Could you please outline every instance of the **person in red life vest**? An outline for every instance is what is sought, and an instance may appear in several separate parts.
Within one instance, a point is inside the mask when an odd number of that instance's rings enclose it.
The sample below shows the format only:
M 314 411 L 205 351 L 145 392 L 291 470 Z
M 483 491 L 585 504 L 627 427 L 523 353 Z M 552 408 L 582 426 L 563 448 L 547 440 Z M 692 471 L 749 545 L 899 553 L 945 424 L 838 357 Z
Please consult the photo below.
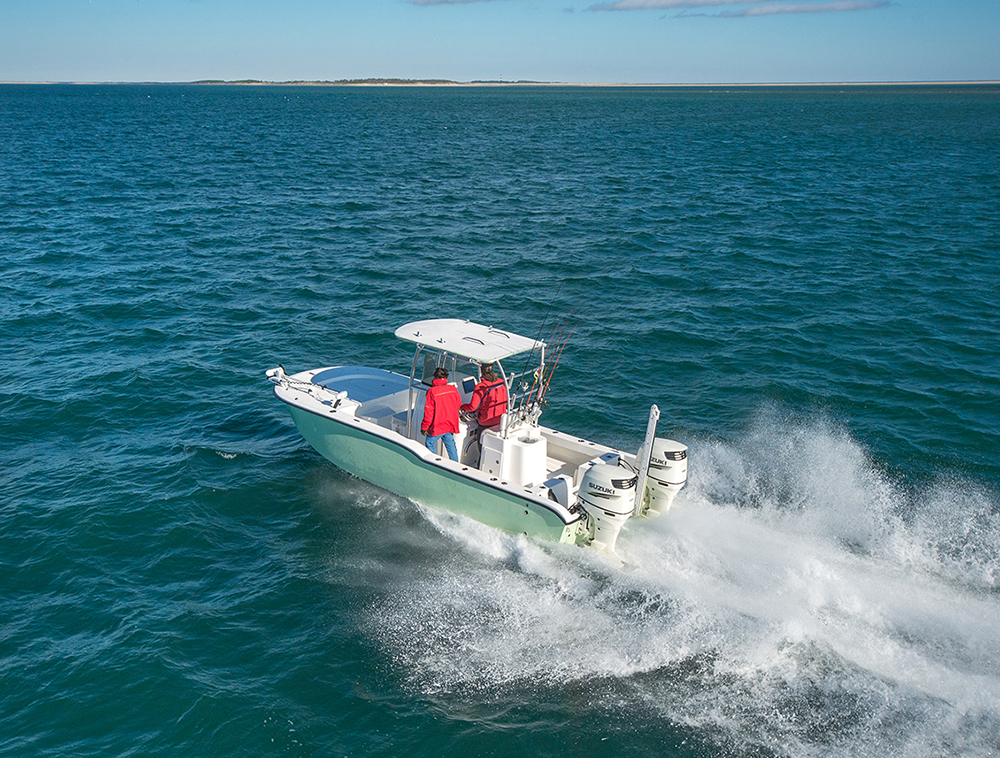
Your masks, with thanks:
M 440 366 L 434 370 L 432 386 L 427 390 L 421 431 L 426 437 L 426 448 L 437 454 L 437 441 L 442 438 L 449 457 L 455 461 L 459 460 L 453 434 L 459 432 L 459 409 L 461 398 L 456 387 L 448 383 L 448 371 Z
M 485 364 L 480 369 L 481 381 L 474 388 L 470 402 L 461 406 L 460 410 L 466 412 L 475 412 L 478 424 L 477 437 L 481 435 L 482 431 L 499 426 L 503 415 L 507 411 L 508 401 L 508 391 L 505 383 L 495 372 L 492 364 Z

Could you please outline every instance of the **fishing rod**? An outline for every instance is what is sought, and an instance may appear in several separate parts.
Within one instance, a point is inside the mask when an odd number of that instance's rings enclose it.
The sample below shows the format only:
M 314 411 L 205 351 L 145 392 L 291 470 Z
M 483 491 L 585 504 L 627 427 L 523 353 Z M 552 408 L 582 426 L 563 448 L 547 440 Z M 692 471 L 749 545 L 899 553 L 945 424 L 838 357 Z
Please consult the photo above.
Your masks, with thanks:
M 519 417 L 537 419 L 541 412 L 544 401 L 544 397 L 563 351 L 574 331 L 581 321 L 577 321 L 571 328 L 569 326 L 572 320 L 573 312 L 559 322 L 554 329 L 551 340 L 553 351 L 558 347 L 555 361 L 546 378 L 544 364 L 540 371 L 536 372 L 535 380 L 525 402 L 518 410 Z M 535 397 L 536 387 L 539 392 Z
M 558 332 L 553 334 L 553 352 L 556 356 L 556 361 L 579 322 L 579 319 L 571 328 L 570 325 L 573 321 L 575 314 L 575 308 L 564 319 Z M 554 364 L 549 373 L 549 377 L 554 369 Z M 544 375 L 542 380 L 544 383 Z M 541 391 L 541 384 L 539 388 Z
M 530 390 L 525 399 L 525 404 L 530 406 L 533 401 L 536 387 L 539 389 L 539 397 L 534 399 L 535 403 L 541 399 L 541 387 L 545 380 L 544 376 L 545 372 L 545 365 L 543 364 L 535 375 L 533 383 Z M 549 344 L 555 347 L 560 339 L 561 341 L 566 333 L 566 329 L 573 315 L 573 311 L 569 315 L 557 322 L 554 328 L 550 339 Z
M 542 342 L 543 346 L 541 357 L 541 364 L 538 369 L 534 372 L 533 381 L 528 391 L 520 396 L 520 401 L 516 409 L 516 414 L 522 418 L 529 412 L 536 386 L 540 386 L 541 376 L 546 368 L 544 363 L 545 353 L 544 346 L 552 344 L 556 334 L 560 331 L 560 327 L 562 323 L 562 319 L 557 321 L 547 344 Z M 539 336 L 544 333 L 543 329 L 540 329 Z M 527 388 L 527 382 L 521 383 Z M 527 359 L 530 361 L 530 352 Z M 522 374 L 526 373 L 527 364 L 525 370 Z
M 558 353 L 551 369 L 548 374 L 548 378 L 539 394 L 538 402 L 541 403 L 544 397 L 547 392 L 553 376 L 558 365 L 565 347 L 573 333 L 582 320 L 578 320 L 573 326 L 569 333 L 563 341 L 559 348 Z
M 541 338 L 548 320 L 556 301 L 563 287 L 564 281 L 561 281 L 555 295 L 550 301 L 542 321 L 539 325 L 536 337 L 534 341 L 536 345 L 541 343 L 541 361 L 544 367 L 544 356 L 546 343 L 541 342 Z M 521 384 L 527 386 L 523 380 L 531 361 L 531 356 L 534 351 L 534 346 L 531 350 L 527 351 L 525 362 L 521 372 L 518 376 L 518 380 Z M 526 401 L 526 396 L 522 393 L 517 408 L 513 409 L 515 413 L 519 412 L 524 406 Z

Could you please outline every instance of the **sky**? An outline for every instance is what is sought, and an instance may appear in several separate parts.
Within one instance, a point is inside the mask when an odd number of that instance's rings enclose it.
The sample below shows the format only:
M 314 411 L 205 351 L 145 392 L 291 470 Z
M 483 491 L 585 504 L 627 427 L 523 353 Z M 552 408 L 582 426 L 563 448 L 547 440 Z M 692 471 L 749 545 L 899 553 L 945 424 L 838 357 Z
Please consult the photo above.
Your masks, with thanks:
M 0 0 L 0 81 L 179 82 L 209 79 L 283 81 L 375 78 L 530 81 L 578 83 L 736 83 L 1000 80 L 1000 0 Z

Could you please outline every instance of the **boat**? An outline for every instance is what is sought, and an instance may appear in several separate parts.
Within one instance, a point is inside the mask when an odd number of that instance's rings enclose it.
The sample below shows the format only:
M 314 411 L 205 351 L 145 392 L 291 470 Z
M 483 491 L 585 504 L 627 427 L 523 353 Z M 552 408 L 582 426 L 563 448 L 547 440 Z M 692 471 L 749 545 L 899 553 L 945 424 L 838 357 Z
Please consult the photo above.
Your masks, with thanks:
M 616 449 L 539 424 L 547 393 L 569 330 L 554 331 L 549 343 L 462 319 L 431 319 L 408 323 L 395 330 L 395 336 L 416 348 L 408 375 L 380 368 L 351 365 L 315 368 L 288 375 L 282 365 L 265 372 L 277 399 L 286 404 L 300 433 L 316 451 L 345 471 L 372 484 L 431 508 L 453 511 L 506 532 L 595 548 L 613 557 L 621 528 L 631 518 L 649 518 L 667 511 L 687 478 L 687 445 L 655 436 L 660 412 L 656 405 L 651 406 L 644 441 L 636 453 Z M 504 383 L 509 397 L 499 425 L 479 431 L 476 421 L 463 413 L 455 439 L 459 460 L 453 461 L 441 449 L 430 451 L 420 430 L 426 394 L 437 368 L 445 368 L 465 404 L 470 402 L 482 368 L 491 365 Z

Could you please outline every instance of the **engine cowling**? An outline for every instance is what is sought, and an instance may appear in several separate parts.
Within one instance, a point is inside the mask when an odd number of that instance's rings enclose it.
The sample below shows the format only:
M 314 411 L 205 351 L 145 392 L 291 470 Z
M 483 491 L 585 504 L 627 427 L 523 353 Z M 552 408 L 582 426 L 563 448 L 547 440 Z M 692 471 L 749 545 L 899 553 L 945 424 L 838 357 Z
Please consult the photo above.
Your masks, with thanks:
M 685 485 L 687 478 L 687 446 L 673 440 L 657 438 L 653 441 L 647 476 L 644 502 L 647 507 L 643 512 L 644 515 L 655 516 L 668 511 L 678 491 Z
M 594 532 L 591 545 L 602 552 L 613 553 L 618 535 L 623 525 L 632 514 L 637 476 L 631 472 L 618 466 L 607 464 L 595 464 L 584 473 L 578 492 L 578 500 L 593 522 Z

